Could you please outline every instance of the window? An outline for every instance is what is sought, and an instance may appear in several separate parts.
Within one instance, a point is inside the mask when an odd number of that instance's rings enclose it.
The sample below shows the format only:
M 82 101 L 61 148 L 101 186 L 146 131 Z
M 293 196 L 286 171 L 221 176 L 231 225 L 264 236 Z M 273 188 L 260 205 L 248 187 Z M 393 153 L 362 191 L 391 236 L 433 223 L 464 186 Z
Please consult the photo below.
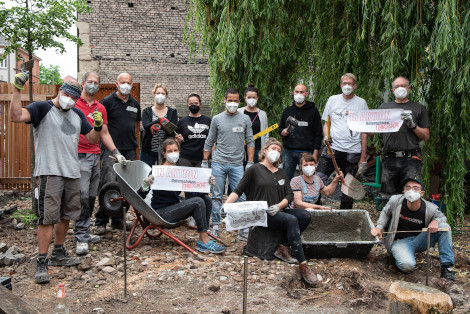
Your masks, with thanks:
M 7 60 L 5 59 L 3 60 L 1 60 L 0 63 L 0 68 L 7 68 Z

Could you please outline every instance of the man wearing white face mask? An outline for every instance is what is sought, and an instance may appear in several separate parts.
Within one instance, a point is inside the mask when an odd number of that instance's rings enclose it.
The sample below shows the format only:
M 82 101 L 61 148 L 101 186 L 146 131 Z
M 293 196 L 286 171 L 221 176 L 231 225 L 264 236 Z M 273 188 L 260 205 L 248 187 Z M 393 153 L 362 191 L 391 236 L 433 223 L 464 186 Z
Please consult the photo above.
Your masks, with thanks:
M 392 102 L 382 104 L 378 109 L 404 109 L 402 116 L 404 122 L 398 132 L 390 133 L 381 133 L 383 158 L 382 165 L 381 190 L 384 207 L 390 196 L 399 193 L 401 189 L 400 183 L 406 177 L 421 178 L 421 173 L 422 163 L 419 142 L 428 140 L 430 136 L 430 121 L 425 107 L 421 104 L 409 100 L 408 95 L 411 89 L 409 80 L 401 76 L 395 79 L 392 84 L 392 91 L 396 99 Z
M 115 145 L 119 151 L 126 160 L 134 160 L 136 156 L 136 148 L 138 147 L 136 135 L 140 130 L 141 113 L 140 104 L 130 94 L 132 87 L 132 78 L 130 74 L 126 73 L 122 73 L 117 77 L 116 86 L 117 90 L 110 95 L 104 98 L 101 102 L 105 108 L 107 113 L 109 133 Z M 112 181 L 116 181 L 116 175 L 113 169 L 114 161 L 109 157 L 113 153 L 101 142 L 101 169 L 99 189 L 105 184 Z M 95 233 L 99 235 L 106 233 L 106 228 L 109 218 L 104 209 L 100 207 L 95 215 Z M 111 217 L 111 229 L 122 229 L 123 217 Z
M 363 171 L 367 165 L 366 161 L 367 147 L 367 134 L 358 132 L 351 132 L 347 123 L 347 114 L 348 110 L 355 111 L 369 110 L 365 100 L 354 93 L 357 87 L 357 80 L 354 74 L 350 73 L 346 73 L 341 77 L 340 86 L 342 90 L 342 94 L 334 95 L 329 98 L 323 112 L 322 118 L 325 122 L 323 129 L 324 139 L 333 140 L 331 145 L 336 161 L 344 174 L 352 173 L 357 164 L 359 167 L 359 171 Z M 329 177 L 334 170 L 334 165 L 326 147 L 325 147 L 321 155 L 317 170 L 318 176 L 326 183 Z M 353 199 L 343 193 L 341 197 L 340 209 L 353 209 Z M 328 118 L 331 122 L 331 128 L 328 127 Z
M 403 194 L 392 196 L 387 204 L 382 211 L 377 223 L 377 227 L 371 230 L 372 237 L 378 236 L 382 239 L 382 233 L 385 229 L 389 232 L 385 238 L 384 243 L 387 250 L 392 253 L 395 259 L 396 265 L 401 271 L 407 273 L 413 271 L 416 265 L 415 252 L 424 252 L 427 248 L 427 232 L 416 233 L 411 231 L 421 230 L 423 228 L 429 228 L 431 233 L 430 243 L 431 247 L 438 243 L 439 257 L 441 268 L 441 277 L 450 280 L 455 280 L 455 273 L 451 269 L 454 264 L 454 256 L 452 248 L 452 233 L 445 217 L 436 205 L 423 199 L 424 192 L 422 182 L 418 179 L 408 178 L 403 181 Z M 438 228 L 448 228 L 449 231 L 438 231 Z
M 61 86 L 57 97 L 52 100 L 35 102 L 22 109 L 20 90 L 24 88 L 27 77 L 24 73 L 18 73 L 15 78 L 13 93 L 10 110 L 10 117 L 13 122 L 22 122 L 31 123 L 34 131 L 35 152 L 36 154 L 34 175 L 39 178 L 38 192 L 38 247 L 37 268 L 35 276 L 35 283 L 46 283 L 50 281 L 48 266 L 72 266 L 80 264 L 80 258 L 68 256 L 64 244 L 70 220 L 75 220 L 79 218 L 81 210 L 80 203 L 80 165 L 77 150 L 80 133 L 91 143 L 95 143 L 99 138 L 103 123 L 101 112 L 93 112 L 93 128 L 88 122 L 83 113 L 73 106 L 80 96 L 82 88 L 77 81 L 67 81 Z M 54 247 L 49 261 L 47 258 L 48 248 L 54 234 Z
M 254 143 L 251 122 L 248 116 L 240 113 L 237 111 L 240 100 L 238 89 L 230 88 L 226 91 L 224 100 L 226 107 L 225 111 L 213 117 L 210 127 L 209 132 L 204 145 L 203 159 L 201 167 L 208 168 L 208 159 L 215 143 L 216 145 L 212 155 L 212 174 L 215 178 L 216 182 L 212 192 L 212 222 L 213 226 L 212 233 L 217 236 L 219 235 L 219 226 L 221 217 L 219 212 L 222 205 L 222 196 L 225 190 L 225 183 L 228 176 L 229 187 L 233 191 L 240 181 L 243 176 L 244 144 L 246 143 L 248 158 L 246 168 L 253 166 L 254 156 Z

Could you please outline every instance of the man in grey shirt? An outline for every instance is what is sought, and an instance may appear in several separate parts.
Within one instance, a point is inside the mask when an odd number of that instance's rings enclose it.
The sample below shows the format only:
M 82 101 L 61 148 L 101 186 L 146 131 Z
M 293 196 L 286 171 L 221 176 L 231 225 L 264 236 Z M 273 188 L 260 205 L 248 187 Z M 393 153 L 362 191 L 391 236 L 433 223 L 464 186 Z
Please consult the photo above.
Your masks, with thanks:
M 248 159 L 247 168 L 253 165 L 254 155 L 254 143 L 251 122 L 248 116 L 237 111 L 240 100 L 238 89 L 230 88 L 226 91 L 224 100 L 226 107 L 225 111 L 215 116 L 212 120 L 208 137 L 205 141 L 203 159 L 201 167 L 208 168 L 208 161 L 213 145 L 217 144 L 212 154 L 212 174 L 215 178 L 216 182 L 212 192 L 212 221 L 213 227 L 212 232 L 215 236 L 219 236 L 219 226 L 221 217 L 219 212 L 222 205 L 222 196 L 224 192 L 226 179 L 228 178 L 229 186 L 231 190 L 235 190 L 243 175 L 244 146 L 246 141 Z M 243 197 L 240 201 L 244 201 Z

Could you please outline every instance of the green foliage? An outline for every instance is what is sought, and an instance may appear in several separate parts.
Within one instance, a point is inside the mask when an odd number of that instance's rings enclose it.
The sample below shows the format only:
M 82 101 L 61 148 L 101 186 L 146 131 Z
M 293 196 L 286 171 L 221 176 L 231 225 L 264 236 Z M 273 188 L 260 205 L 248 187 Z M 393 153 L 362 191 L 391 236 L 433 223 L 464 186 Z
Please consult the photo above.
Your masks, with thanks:
M 51 65 L 48 67 L 43 66 L 45 65 L 40 65 L 40 84 L 47 85 L 61 84 L 64 82 L 63 81 L 60 75 L 60 67 L 57 65 Z
M 29 209 L 27 210 L 20 210 L 13 213 L 10 217 L 19 220 L 24 223 L 27 227 L 33 227 L 35 226 L 38 219 L 38 218 L 33 210 Z
M 329 96 L 340 93 L 339 82 L 341 75 L 347 72 L 353 72 L 358 78 L 357 94 L 365 99 L 371 109 L 376 108 L 383 102 L 389 100 L 391 85 L 394 78 L 400 75 L 410 78 L 412 86 L 411 99 L 425 104 L 431 119 L 431 138 L 423 147 L 423 178 L 428 185 L 431 169 L 442 167 L 442 180 L 441 189 L 448 219 L 453 224 L 463 220 L 465 160 L 469 160 L 470 109 L 469 105 L 470 77 L 470 1 L 453 0 L 443 1 L 432 0 L 424 1 L 371 0 L 359 1 L 337 0 L 333 1 L 237 0 L 224 1 L 190 0 L 185 38 L 193 52 L 206 53 L 209 59 L 211 83 L 213 91 L 212 105 L 213 112 L 218 112 L 226 87 L 236 87 L 242 89 L 252 82 L 260 89 L 261 108 L 267 111 L 271 123 L 277 122 L 282 111 L 290 102 L 290 92 L 296 83 L 302 81 L 307 84 L 318 108 L 321 113 Z
M 0 33 L 5 36 L 10 45 L 6 47 L 4 53 L 0 58 L 4 58 L 10 53 L 21 47 L 31 53 L 39 49 L 56 48 L 57 53 L 63 53 L 65 49 L 64 46 L 58 39 L 63 38 L 81 45 L 81 40 L 68 32 L 69 28 L 77 21 L 77 13 L 83 13 L 91 11 L 85 0 L 16 0 L 17 5 L 9 8 L 2 2 L 0 2 Z

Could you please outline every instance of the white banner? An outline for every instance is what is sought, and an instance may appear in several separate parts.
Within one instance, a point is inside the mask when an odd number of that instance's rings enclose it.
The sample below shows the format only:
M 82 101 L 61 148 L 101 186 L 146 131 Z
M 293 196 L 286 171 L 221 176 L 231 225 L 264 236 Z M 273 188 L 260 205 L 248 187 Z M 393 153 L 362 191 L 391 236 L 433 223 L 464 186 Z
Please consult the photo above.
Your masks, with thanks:
M 377 110 L 357 111 L 349 111 L 347 118 L 348 127 L 349 127 L 351 131 L 357 132 L 374 133 L 384 133 L 397 132 L 403 124 L 403 120 L 401 119 L 401 115 L 404 110 L 402 109 L 375 109 Z
M 210 189 L 209 178 L 211 174 L 211 169 L 206 168 L 171 166 L 152 166 L 152 174 L 155 178 L 151 187 L 152 190 L 182 191 L 189 192 L 209 193 Z
M 228 214 L 224 220 L 226 227 L 227 231 L 242 229 L 254 226 L 260 226 L 267 227 L 267 215 L 266 211 L 268 208 L 267 201 L 247 201 L 236 203 L 224 204 L 224 211 Z

